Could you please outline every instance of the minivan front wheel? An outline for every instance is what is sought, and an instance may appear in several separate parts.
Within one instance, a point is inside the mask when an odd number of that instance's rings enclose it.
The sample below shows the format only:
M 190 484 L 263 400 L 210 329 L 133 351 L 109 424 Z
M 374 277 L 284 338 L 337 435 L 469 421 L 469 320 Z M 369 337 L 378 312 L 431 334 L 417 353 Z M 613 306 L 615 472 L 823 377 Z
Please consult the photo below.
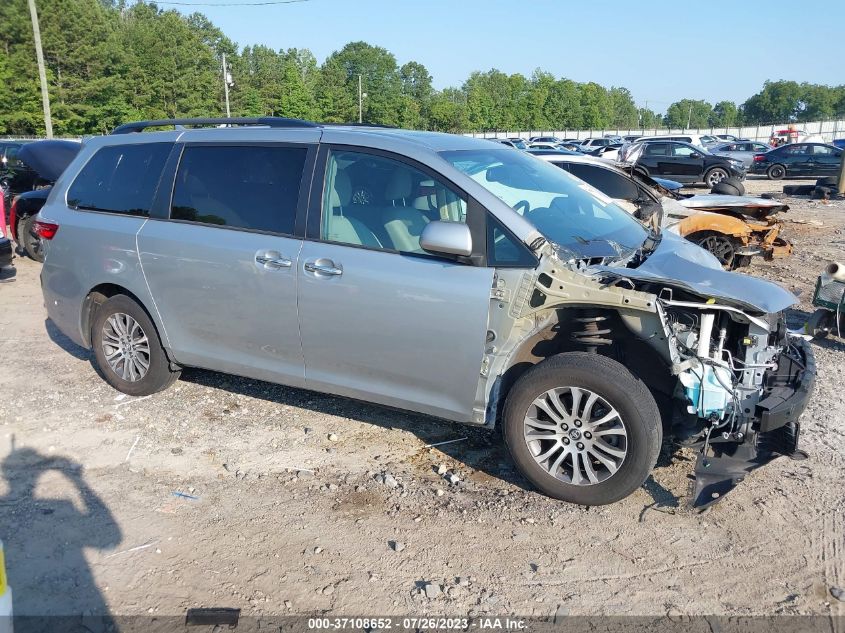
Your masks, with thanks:
M 561 500 L 586 505 L 600 505 L 615 502 L 629 495 L 645 481 L 655 464 L 662 442 L 662 428 L 659 410 L 649 390 L 620 363 L 597 354 L 574 352 L 554 356 L 539 363 L 524 373 L 508 394 L 504 414 L 504 436 L 514 461 L 524 476 L 543 493 Z
M 180 371 L 171 368 L 153 323 L 143 309 L 132 299 L 124 295 L 115 295 L 99 306 L 92 326 L 91 339 L 97 367 L 105 380 L 118 390 L 133 396 L 149 395 L 165 389 L 179 377 Z

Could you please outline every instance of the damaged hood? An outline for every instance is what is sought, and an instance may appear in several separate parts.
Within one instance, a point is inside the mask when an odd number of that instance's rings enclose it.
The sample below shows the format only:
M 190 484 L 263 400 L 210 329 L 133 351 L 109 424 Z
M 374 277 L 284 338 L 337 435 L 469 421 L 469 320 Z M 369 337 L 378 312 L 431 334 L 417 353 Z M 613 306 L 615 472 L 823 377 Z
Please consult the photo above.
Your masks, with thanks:
M 723 270 L 718 260 L 707 251 L 671 232 L 663 232 L 660 244 L 644 263 L 637 268 L 622 268 L 618 266 L 591 266 L 586 272 L 593 274 L 611 273 L 620 277 L 652 282 L 689 291 L 706 298 L 713 298 L 743 309 L 766 313 L 779 312 L 797 303 L 797 297 L 777 284 L 751 276 Z
M 689 209 L 704 210 L 730 210 L 754 217 L 764 217 L 774 212 L 783 212 L 789 209 L 788 205 L 776 200 L 746 196 L 736 196 L 717 194 L 702 194 L 676 200 L 679 204 Z

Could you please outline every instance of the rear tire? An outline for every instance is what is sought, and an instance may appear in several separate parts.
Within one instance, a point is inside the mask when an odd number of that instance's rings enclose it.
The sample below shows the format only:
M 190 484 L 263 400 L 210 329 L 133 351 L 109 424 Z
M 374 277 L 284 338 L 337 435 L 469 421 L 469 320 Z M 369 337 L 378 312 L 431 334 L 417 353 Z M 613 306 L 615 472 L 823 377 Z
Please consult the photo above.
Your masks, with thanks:
M 786 174 L 786 170 L 784 166 L 779 164 L 771 165 L 767 170 L 767 177 L 771 180 L 779 180 L 784 178 Z
M 722 181 L 725 184 L 729 184 L 735 187 L 739 192 L 737 195 L 744 196 L 746 192 L 743 181 L 737 177 L 732 176 Z
M 817 309 L 812 315 L 804 327 L 805 333 L 815 338 L 821 339 L 825 338 L 829 335 L 830 331 L 835 324 L 835 318 L 830 311 L 823 309 Z
M 96 365 L 102 377 L 117 390 L 132 396 L 146 396 L 165 389 L 178 379 L 181 370 L 172 370 L 154 325 L 142 307 L 126 295 L 115 295 L 104 302 L 97 310 L 91 330 L 91 339 Z
M 507 397 L 503 416 L 505 441 L 520 472 L 543 493 L 556 499 L 584 505 L 603 505 L 625 498 L 642 485 L 655 465 L 662 443 L 662 424 L 659 410 L 648 388 L 620 363 L 597 354 L 574 352 L 553 356 L 528 369 L 513 386 Z
M 35 214 L 21 218 L 18 224 L 18 236 L 19 244 L 27 256 L 36 261 L 40 262 L 44 262 L 44 257 L 41 238 L 35 233 L 35 224 L 37 215 Z

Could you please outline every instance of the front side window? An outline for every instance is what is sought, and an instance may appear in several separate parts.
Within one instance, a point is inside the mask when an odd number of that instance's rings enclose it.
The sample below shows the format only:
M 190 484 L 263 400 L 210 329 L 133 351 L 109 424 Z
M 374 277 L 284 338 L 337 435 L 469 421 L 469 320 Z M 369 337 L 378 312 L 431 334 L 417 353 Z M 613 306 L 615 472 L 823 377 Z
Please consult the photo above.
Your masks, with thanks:
M 82 169 L 69 189 L 67 196 L 67 204 L 74 208 L 95 211 L 138 216 L 148 216 L 163 168 L 172 147 L 171 143 L 146 143 L 129 145 L 106 146 L 99 149 Z
M 211 146 L 186 146 L 183 152 L 176 177 L 171 208 L 171 219 L 289 235 L 293 233 L 300 187 L 307 151 L 304 147 L 246 145 L 240 146 Z
M 648 143 L 645 147 L 644 152 L 644 156 L 666 156 L 669 145 L 668 143 Z
M 361 152 L 332 150 L 327 163 L 322 215 L 321 238 L 327 241 L 414 254 L 426 254 L 420 245 L 421 232 L 431 221 L 466 222 L 466 201 L 446 185 L 411 165 L 386 157 Z M 496 150 L 517 154 L 508 149 Z
M 679 144 L 672 144 L 672 155 L 676 157 L 689 157 L 700 152 L 691 146 Z
M 578 257 L 620 257 L 639 248 L 647 235 L 645 228 L 604 194 L 560 168 L 524 153 L 495 149 L 489 150 L 461 150 L 441 152 L 442 157 L 527 219 L 552 242 Z

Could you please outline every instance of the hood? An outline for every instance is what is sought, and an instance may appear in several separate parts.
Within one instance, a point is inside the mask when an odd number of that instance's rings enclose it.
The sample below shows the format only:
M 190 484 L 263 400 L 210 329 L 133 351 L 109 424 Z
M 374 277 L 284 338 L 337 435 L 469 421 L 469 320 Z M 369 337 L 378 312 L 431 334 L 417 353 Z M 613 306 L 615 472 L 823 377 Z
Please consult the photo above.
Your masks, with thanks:
M 787 204 L 777 200 L 747 196 L 737 196 L 717 194 L 703 194 L 680 199 L 678 203 L 686 208 L 704 211 L 726 210 L 736 212 L 753 217 L 762 218 L 776 212 L 786 212 L 789 208 Z
M 705 250 L 673 233 L 663 232 L 660 244 L 642 265 L 633 269 L 608 266 L 592 266 L 587 271 L 591 273 L 609 272 L 627 278 L 659 283 L 669 287 L 674 287 L 692 292 L 704 298 L 714 298 L 730 305 L 755 312 L 772 313 L 779 312 L 797 303 L 797 298 L 780 285 L 751 276 L 724 270 L 716 258 Z
M 76 156 L 81 148 L 82 144 L 76 141 L 50 139 L 28 143 L 22 146 L 18 154 L 18 158 L 38 174 L 38 176 L 47 181 L 55 182 L 70 163 Z
M 647 176 L 639 178 L 648 185 L 647 179 L 672 192 L 679 191 L 683 186 L 683 184 L 675 181 L 661 178 L 651 178 Z

